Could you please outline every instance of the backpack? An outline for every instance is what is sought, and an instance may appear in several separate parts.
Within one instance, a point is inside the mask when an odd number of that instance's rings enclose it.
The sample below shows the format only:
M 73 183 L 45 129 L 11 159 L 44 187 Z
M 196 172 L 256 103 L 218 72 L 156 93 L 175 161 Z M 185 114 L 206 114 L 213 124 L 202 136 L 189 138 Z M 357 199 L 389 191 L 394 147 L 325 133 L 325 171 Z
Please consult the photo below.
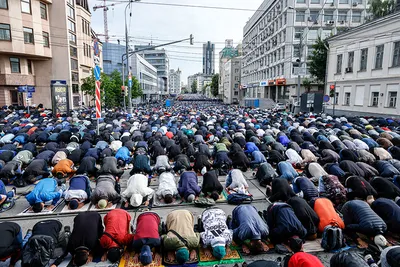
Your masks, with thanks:
M 342 248 L 344 243 L 344 239 L 343 236 L 342 231 L 343 230 L 338 227 L 330 225 L 329 225 L 325 227 L 322 235 L 321 246 L 326 251 L 330 251 Z
M 37 235 L 30 238 L 22 253 L 22 267 L 40 267 L 47 266 L 53 255 L 55 248 L 55 243 L 52 237 L 44 235 Z
M 340 182 L 337 176 L 331 175 L 324 175 L 322 177 L 324 184 L 326 197 L 332 201 L 335 205 L 337 204 L 344 203 L 346 200 L 346 191 L 344 186 Z
M 227 200 L 228 204 L 239 205 L 243 203 L 244 201 L 248 201 L 252 202 L 253 201 L 253 197 L 254 196 L 245 194 L 239 193 L 228 194 Z

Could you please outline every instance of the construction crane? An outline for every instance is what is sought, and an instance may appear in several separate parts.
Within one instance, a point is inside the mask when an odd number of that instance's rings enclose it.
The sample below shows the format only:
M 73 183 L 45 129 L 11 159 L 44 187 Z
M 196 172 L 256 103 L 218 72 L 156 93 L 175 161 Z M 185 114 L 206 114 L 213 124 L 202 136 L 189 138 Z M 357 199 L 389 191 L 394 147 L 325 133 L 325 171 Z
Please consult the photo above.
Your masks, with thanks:
M 116 5 L 114 3 L 112 4 L 107 5 L 106 2 L 106 0 L 104 0 L 103 5 L 97 5 L 93 7 L 93 11 L 95 11 L 102 8 L 103 9 L 104 19 L 104 34 L 99 34 L 97 35 L 105 36 L 105 42 L 109 43 L 108 25 L 108 23 L 107 12 L 109 8 L 107 7 Z

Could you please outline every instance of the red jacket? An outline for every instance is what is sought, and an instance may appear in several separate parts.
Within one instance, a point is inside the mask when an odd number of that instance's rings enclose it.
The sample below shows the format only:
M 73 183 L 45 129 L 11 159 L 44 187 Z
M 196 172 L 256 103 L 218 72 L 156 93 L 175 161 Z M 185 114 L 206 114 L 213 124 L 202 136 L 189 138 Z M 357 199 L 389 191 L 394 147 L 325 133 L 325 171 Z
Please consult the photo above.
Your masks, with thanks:
M 133 239 L 133 234 L 130 234 L 129 231 L 131 218 L 130 214 L 126 211 L 122 209 L 114 209 L 109 212 L 104 218 L 105 231 L 112 236 L 122 245 L 128 245 L 132 243 Z M 119 247 L 119 245 L 114 242 L 109 236 L 103 234 L 99 241 L 101 245 L 104 249 L 108 249 L 114 247 Z
M 324 266 L 318 258 L 310 254 L 309 254 L 302 252 L 296 252 L 290 259 L 288 265 L 288 267 L 324 267 Z
M 137 221 L 136 233 L 134 236 L 134 240 L 137 240 L 145 238 L 160 238 L 159 232 L 160 218 L 156 213 L 151 212 L 147 212 L 142 214 L 138 216 Z

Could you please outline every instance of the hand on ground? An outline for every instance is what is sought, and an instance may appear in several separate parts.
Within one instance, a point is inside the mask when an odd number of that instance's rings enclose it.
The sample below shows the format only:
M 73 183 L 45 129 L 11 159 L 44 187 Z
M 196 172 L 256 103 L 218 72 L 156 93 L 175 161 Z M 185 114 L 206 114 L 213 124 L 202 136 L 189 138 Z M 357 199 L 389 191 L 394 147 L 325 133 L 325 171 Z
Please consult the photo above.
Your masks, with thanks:
M 197 254 L 196 250 L 191 250 L 189 259 L 192 261 L 196 259 Z

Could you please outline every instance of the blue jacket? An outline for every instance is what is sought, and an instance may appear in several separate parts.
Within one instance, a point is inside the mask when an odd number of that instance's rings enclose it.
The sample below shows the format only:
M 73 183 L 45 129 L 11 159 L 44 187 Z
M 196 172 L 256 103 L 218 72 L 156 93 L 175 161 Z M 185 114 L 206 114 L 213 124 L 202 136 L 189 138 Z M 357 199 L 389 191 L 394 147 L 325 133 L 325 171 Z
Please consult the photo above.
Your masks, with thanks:
M 252 153 L 253 161 L 252 159 L 251 163 L 256 164 L 262 163 L 267 161 L 264 155 L 259 151 L 253 151 Z
M 372 148 L 379 147 L 379 144 L 376 142 L 371 138 L 362 138 L 361 140 L 365 143 L 367 144 L 370 149 Z
M 342 212 L 345 225 L 346 229 L 361 233 L 370 236 L 374 236 L 379 234 L 383 234 L 387 231 L 387 226 L 385 222 L 373 211 L 367 202 L 360 200 L 352 200 L 345 203 L 342 208 L 341 212 Z
M 254 144 L 256 143 L 251 142 L 247 142 L 245 146 L 245 151 L 243 152 L 248 153 L 250 154 L 255 151 L 259 151 L 258 147 Z
M 257 212 L 256 208 L 251 205 L 238 205 L 232 212 L 232 222 L 233 236 L 233 240 L 241 241 L 242 242 L 249 239 L 266 239 L 269 233 L 269 230 L 267 225 L 260 216 Z
M 387 225 L 388 230 L 394 233 L 399 234 L 400 234 L 400 208 L 393 200 L 385 198 L 380 198 L 376 200 L 371 204 L 371 206 L 372 210 L 380 217 L 384 220 Z
M 178 191 L 180 195 L 185 198 L 186 200 L 188 196 L 192 194 L 196 196 L 200 195 L 201 190 L 200 186 L 198 184 L 198 179 L 196 173 L 192 171 L 186 171 L 181 174 L 181 175 L 178 186 Z
M 118 159 L 116 160 L 120 160 L 120 159 L 126 162 L 130 159 L 130 152 L 128 148 L 124 146 L 120 148 L 119 148 L 115 156 Z
M 286 135 L 281 135 L 280 137 L 279 135 L 279 139 L 278 137 L 280 143 L 284 146 L 286 147 L 290 142 L 290 141 Z
M 303 198 L 308 201 L 315 197 L 318 197 L 318 191 L 317 189 L 311 181 L 306 177 L 298 177 L 297 179 L 296 177 L 292 183 L 293 187 L 293 191 L 297 194 L 301 191 L 303 192 Z
M 39 182 L 35 187 L 26 197 L 26 198 L 30 205 L 34 205 L 36 203 L 49 202 L 47 201 L 53 200 L 51 205 L 55 205 L 61 197 L 61 193 L 57 191 L 57 183 L 55 179 L 51 178 L 47 178 L 39 181 Z
M 298 176 L 298 174 L 289 162 L 285 161 L 283 161 L 278 163 L 278 169 L 280 174 L 281 174 L 280 178 L 283 178 L 291 182 L 292 180 Z
M 97 148 L 90 148 L 85 155 L 85 157 L 89 157 L 88 156 L 95 158 L 97 161 L 99 158 L 100 150 Z

